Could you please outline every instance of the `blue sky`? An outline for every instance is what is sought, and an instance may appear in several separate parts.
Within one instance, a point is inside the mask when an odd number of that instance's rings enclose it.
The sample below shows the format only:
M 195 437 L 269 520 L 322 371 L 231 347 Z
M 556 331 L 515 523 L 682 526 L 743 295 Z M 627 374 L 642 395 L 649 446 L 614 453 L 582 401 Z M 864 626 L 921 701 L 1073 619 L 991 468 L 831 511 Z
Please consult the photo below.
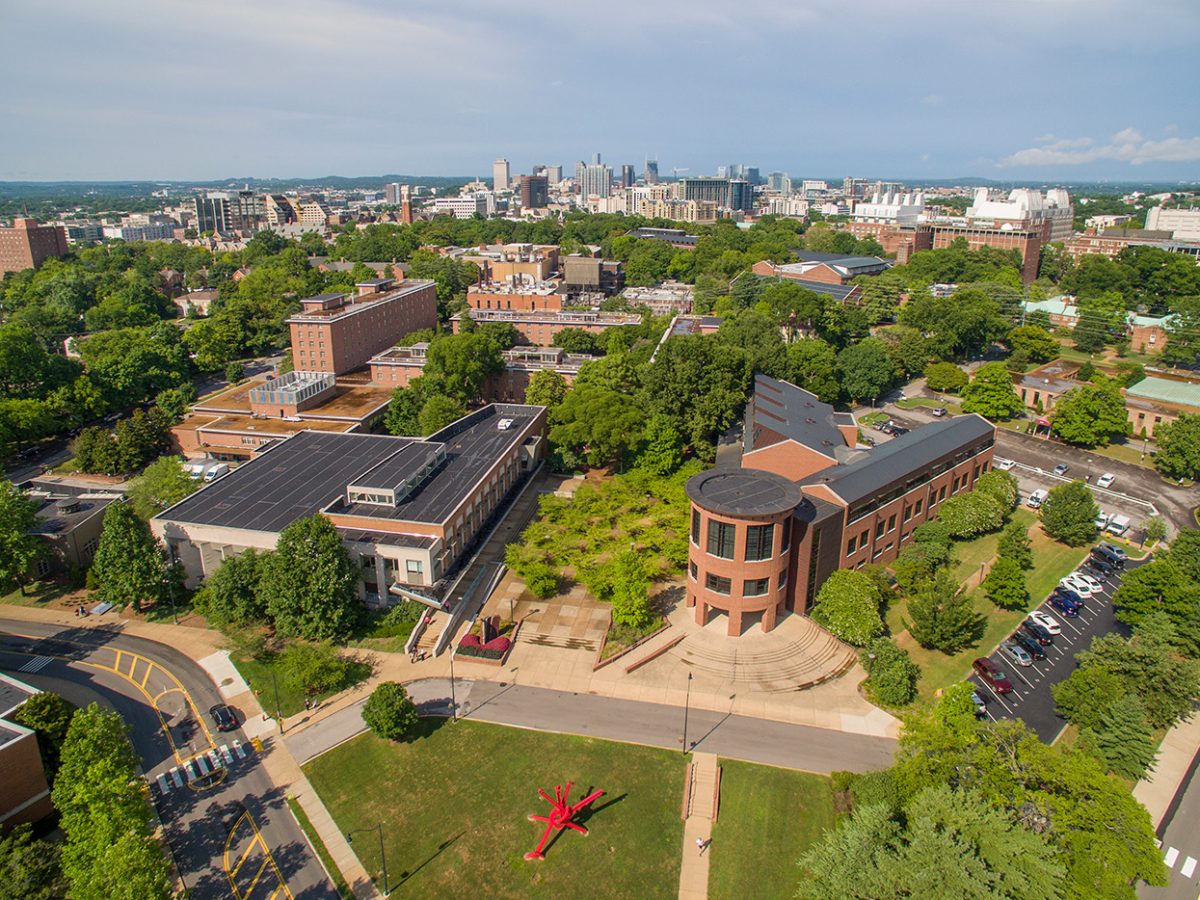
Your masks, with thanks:
M 465 0 L 2 0 L 0 9 L 0 180 L 267 177 L 382 174 L 488 174 L 493 159 L 503 155 L 519 173 L 542 161 L 566 167 L 599 151 L 614 166 L 656 155 L 665 174 L 677 166 L 697 175 L 736 161 L 802 176 L 986 177 L 1004 180 L 1200 179 L 1199 4 L 1194 0 L 677 0 L 610 0 L 604 3 Z

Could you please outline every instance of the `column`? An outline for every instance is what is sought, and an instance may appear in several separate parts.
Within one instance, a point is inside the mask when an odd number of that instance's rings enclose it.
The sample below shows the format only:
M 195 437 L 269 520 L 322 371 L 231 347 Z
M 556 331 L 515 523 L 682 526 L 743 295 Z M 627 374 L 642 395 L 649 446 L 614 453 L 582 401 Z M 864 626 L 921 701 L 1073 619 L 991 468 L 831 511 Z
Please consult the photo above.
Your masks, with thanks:
M 376 552 L 375 557 L 375 569 L 379 602 L 386 607 L 390 597 L 389 590 L 390 585 L 388 581 L 384 558 Z

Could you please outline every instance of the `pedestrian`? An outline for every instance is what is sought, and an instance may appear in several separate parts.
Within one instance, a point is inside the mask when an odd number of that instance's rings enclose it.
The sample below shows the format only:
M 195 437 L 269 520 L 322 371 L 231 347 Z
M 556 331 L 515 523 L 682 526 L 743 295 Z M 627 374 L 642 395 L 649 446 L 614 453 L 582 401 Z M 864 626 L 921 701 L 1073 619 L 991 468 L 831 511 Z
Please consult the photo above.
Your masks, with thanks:
M 700 855 L 703 855 L 704 851 L 708 848 L 711 843 L 711 838 L 706 839 L 702 838 L 697 838 L 696 843 Z

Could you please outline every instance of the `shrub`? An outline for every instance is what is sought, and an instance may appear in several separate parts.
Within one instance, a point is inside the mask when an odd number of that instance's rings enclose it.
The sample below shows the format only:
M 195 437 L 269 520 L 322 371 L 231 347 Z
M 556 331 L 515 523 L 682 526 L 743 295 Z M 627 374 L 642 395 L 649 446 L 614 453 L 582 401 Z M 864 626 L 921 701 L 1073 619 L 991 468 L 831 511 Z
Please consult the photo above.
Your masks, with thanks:
M 526 565 L 519 573 L 525 581 L 527 588 L 533 596 L 542 599 L 546 599 L 555 595 L 558 591 L 558 576 L 556 570 L 549 564 L 542 562 L 534 562 Z
M 1029 593 L 1025 575 L 1021 566 L 1016 560 L 1002 556 L 995 561 L 983 583 L 984 592 L 993 603 L 1000 607 L 1012 610 L 1023 609 L 1029 602 Z
M 384 682 L 377 686 L 363 706 L 362 719 L 371 731 L 381 738 L 388 740 L 397 740 L 409 734 L 417 723 L 419 718 L 417 709 L 403 685 L 396 682 Z
M 1032 568 L 1033 562 L 1032 547 L 1027 528 L 1019 522 L 1012 522 L 1003 530 L 998 543 L 998 555 L 1013 560 L 1023 569 Z
M 890 706 L 902 706 L 911 702 L 917 694 L 917 682 L 920 674 L 919 667 L 912 661 L 907 652 L 888 639 L 881 638 L 871 642 L 860 654 L 860 662 L 868 673 L 867 688 L 870 694 L 882 704 Z
M 859 571 L 851 570 L 838 570 L 831 574 L 819 590 L 812 612 L 813 619 L 825 627 L 836 637 L 861 648 L 885 630 L 880 611 L 882 600 L 875 582 L 868 576 Z
M 287 646 L 278 657 L 282 679 L 290 688 L 316 694 L 325 693 L 339 689 L 345 682 L 348 670 L 348 663 L 340 657 L 329 642 L 315 643 L 297 641 Z
M 1003 525 L 1005 510 L 993 495 L 973 491 L 948 498 L 938 509 L 938 517 L 945 525 L 952 536 L 959 539 L 971 538 L 997 530 Z
M 1019 493 L 1017 479 L 1008 472 L 998 470 L 994 470 L 981 475 L 976 481 L 973 491 L 991 496 L 998 501 L 1005 510 L 1011 510 L 1016 506 Z

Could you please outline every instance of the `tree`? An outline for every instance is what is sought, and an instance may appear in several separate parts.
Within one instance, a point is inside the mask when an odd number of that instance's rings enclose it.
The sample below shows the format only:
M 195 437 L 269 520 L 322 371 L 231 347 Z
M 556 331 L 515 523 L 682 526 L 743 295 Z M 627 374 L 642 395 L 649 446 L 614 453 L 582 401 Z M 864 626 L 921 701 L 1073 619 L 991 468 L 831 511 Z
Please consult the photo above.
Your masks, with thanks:
M 787 381 L 816 395 L 822 402 L 835 403 L 841 396 L 841 386 L 838 378 L 836 353 L 832 346 L 819 338 L 805 338 L 793 342 L 787 346 L 785 364 Z
M 443 393 L 465 405 L 473 404 L 479 397 L 483 384 L 489 377 L 496 376 L 504 370 L 504 363 L 499 346 L 483 332 L 472 332 L 440 336 L 430 343 L 422 378 L 436 382 L 440 387 L 439 393 Z
M 171 447 L 169 421 L 161 410 L 152 407 L 149 411 L 139 409 L 134 411 L 131 416 L 118 422 L 114 430 L 119 470 L 123 472 L 131 472 L 141 467 L 147 462 L 169 451 Z
M 160 599 L 164 588 L 166 571 L 161 546 L 150 530 L 148 524 L 137 516 L 131 505 L 123 502 L 114 502 L 106 508 L 100 539 L 91 570 L 100 599 L 119 607 L 131 602 L 138 611 Z
M 736 316 L 724 320 L 716 335 L 717 342 L 743 351 L 750 362 L 752 370 L 776 377 L 783 376 L 786 365 L 786 348 L 776 320 L 754 309 L 739 312 Z
M 451 396 L 435 394 L 426 400 L 418 415 L 418 428 L 422 436 L 428 436 L 438 431 L 462 417 L 466 414 L 466 410 L 460 402 Z
M 549 439 L 568 466 L 586 465 L 596 467 L 622 463 L 629 452 L 640 442 L 647 412 L 631 403 L 629 396 L 593 385 L 581 384 L 574 387 L 552 415 Z
M 1165 520 L 1160 516 L 1150 516 L 1143 520 L 1141 527 L 1144 535 L 1144 541 L 1152 545 L 1165 540 L 1168 534 L 1167 526 Z
M 858 401 L 875 399 L 895 382 L 896 375 L 883 343 L 876 338 L 867 338 L 845 348 L 838 354 L 837 361 L 843 388 L 852 399 Z
M 131 482 L 126 495 L 134 511 L 143 519 L 147 519 L 187 497 L 200 488 L 200 482 L 192 477 L 184 470 L 182 461 L 177 455 L 161 456 L 145 468 L 141 476 Z
M 605 354 L 605 347 L 600 336 L 582 328 L 562 328 L 553 338 L 552 345 L 560 348 L 571 354 L 598 356 Z
M 416 436 L 421 435 L 419 416 L 426 401 L 437 392 L 425 389 L 427 382 L 420 375 L 408 385 L 394 389 L 388 409 L 384 416 L 384 426 L 390 434 L 397 435 Z
M 799 863 L 810 876 L 800 885 L 799 896 L 813 900 L 845 900 L 849 898 L 951 897 L 1026 900 L 1061 897 L 1064 869 L 1048 839 L 1023 826 L 1011 812 L 995 808 L 983 793 L 975 790 L 939 785 L 924 788 L 906 803 L 901 814 L 895 817 L 885 804 L 871 804 L 858 808 L 803 856 Z
M 1157 450 L 1154 459 L 1155 468 L 1166 477 L 1179 480 L 1200 478 L 1200 414 L 1181 413 L 1173 422 L 1164 423 L 1155 428 L 1155 439 Z
M 987 363 L 978 370 L 970 383 L 962 391 L 962 408 L 964 412 L 978 413 L 989 419 L 1008 419 L 1019 413 L 1025 407 L 1014 387 L 1012 378 L 1002 363 Z
M 1114 632 L 1092 640 L 1091 647 L 1077 655 L 1080 669 L 1089 673 L 1101 671 L 1110 673 L 1121 681 L 1121 695 L 1135 695 L 1144 705 L 1143 716 L 1153 728 L 1167 728 L 1192 711 L 1194 698 L 1200 690 L 1200 662 L 1181 657 L 1172 645 L 1175 639 L 1170 625 L 1161 614 L 1156 614 L 1140 624 L 1133 637 L 1127 640 Z
M 4 896 L 22 900 L 56 900 L 67 895 L 68 885 L 61 871 L 60 846 L 51 840 L 34 840 L 32 824 L 22 823 L 17 825 L 4 837 L 0 839 L 0 884 L 4 885 Z
M 631 628 L 643 628 L 653 620 L 648 595 L 650 583 L 641 555 L 636 550 L 627 550 L 618 555 L 614 562 L 611 599 L 613 622 Z
M 1159 551 L 1156 558 L 1160 560 L 1168 560 L 1186 577 L 1194 582 L 1200 583 L 1200 529 L 1180 529 L 1172 540 L 1168 549 Z
M 993 470 L 982 474 L 976 481 L 972 489 L 976 493 L 985 494 L 994 498 L 1006 512 L 1010 511 L 1016 506 L 1019 495 L 1019 488 L 1016 478 L 1007 471 Z
M 1114 700 L 1104 709 L 1097 730 L 1081 734 L 1081 741 L 1094 744 L 1098 757 L 1109 770 L 1122 777 L 1135 780 L 1140 778 L 1150 769 L 1156 754 L 1152 731 L 1146 721 L 1146 710 L 1140 699 L 1132 695 L 1125 695 Z
M 67 838 L 62 851 L 62 868 L 70 883 L 69 896 L 99 900 L 112 897 L 165 898 L 171 896 L 170 868 L 151 830 L 152 817 L 145 798 L 144 783 L 137 773 L 137 757 L 127 737 L 128 728 L 117 713 L 103 711 L 95 703 L 75 713 L 62 748 L 61 763 L 51 796 Z
M 926 579 L 932 578 L 937 569 L 947 564 L 951 558 L 950 545 L 937 542 L 918 542 L 914 541 L 902 550 L 892 566 L 898 584 L 904 593 L 911 594 Z
M 1124 574 L 1120 585 L 1113 595 L 1113 603 L 1118 619 L 1137 629 L 1153 613 L 1164 613 L 1178 632 L 1180 638 L 1189 645 L 1193 653 L 1200 649 L 1200 623 L 1197 618 L 1200 607 L 1200 584 L 1188 576 L 1177 560 L 1174 547 L 1166 559 L 1157 559 Z
M 6 584 L 19 583 L 23 595 L 32 562 L 43 554 L 45 548 L 41 541 L 32 532 L 36 529 L 38 504 L 8 480 L 2 480 L 0 484 L 0 582 Z
M 357 592 L 358 575 L 336 529 L 329 519 L 318 513 L 291 523 L 280 534 L 275 553 L 269 557 L 260 580 L 260 590 L 265 599 L 265 604 L 279 634 L 317 640 L 340 640 L 348 636 L 359 615 L 360 607 Z
M 1004 522 L 1006 510 L 992 494 L 974 491 L 953 496 L 944 501 L 937 510 L 938 518 L 947 528 L 950 534 L 955 538 L 961 539 L 970 538 L 998 530 Z
M 76 708 L 54 692 L 44 691 L 28 698 L 12 715 L 13 720 L 36 732 L 39 750 L 48 780 L 52 787 L 58 768 L 62 747 Z
M 1078 667 L 1064 680 L 1051 686 L 1051 691 L 1056 704 L 1058 714 L 1082 730 L 1096 731 L 1101 727 L 1102 715 L 1112 703 L 1126 694 L 1126 686 L 1121 678 L 1099 665 Z
M 880 612 L 882 598 L 873 580 L 861 571 L 851 570 L 837 570 L 830 575 L 818 592 L 812 612 L 812 618 L 837 637 L 855 646 L 862 647 L 884 632 L 884 625 Z
M 398 740 L 411 733 L 420 719 L 417 708 L 402 684 L 392 681 L 380 683 L 374 690 L 363 706 L 362 715 L 363 721 L 374 734 L 385 740 Z
M 655 414 L 647 421 L 643 439 L 644 443 L 638 459 L 638 466 L 659 476 L 665 476 L 676 470 L 683 462 L 683 452 L 682 439 L 671 420 L 660 414 Z
M 961 588 L 957 580 L 946 569 L 937 572 L 934 577 L 921 584 L 909 598 L 905 624 L 913 638 L 924 647 L 936 649 L 946 653 L 954 653 L 969 645 L 977 638 L 982 620 L 975 610 L 970 594 Z
M 549 411 L 553 411 L 564 399 L 568 391 L 568 386 L 562 375 L 550 369 L 543 369 L 533 373 L 526 389 L 525 398 L 525 403 L 533 405 L 542 405 L 547 407 Z
M 1025 575 L 1019 562 L 1009 557 L 1001 556 L 996 559 L 983 582 L 984 593 L 994 604 L 1005 609 L 1018 610 L 1025 609 L 1029 601 L 1030 597 Z
M 1091 492 L 1083 482 L 1074 481 L 1052 488 L 1041 508 L 1042 527 L 1049 536 L 1071 546 L 1080 546 L 1094 539 L 1096 532 L 1095 519 L 1099 513 L 1099 509 Z
M 956 393 L 968 384 L 970 378 L 964 370 L 950 362 L 936 362 L 926 367 L 925 372 L 926 383 L 930 390 L 941 392 Z
M 112 432 L 98 426 L 91 426 L 83 429 L 73 443 L 73 452 L 75 456 L 75 464 L 81 472 L 112 475 L 120 471 L 120 458 Z
M 268 563 L 269 554 L 250 549 L 234 556 L 227 557 L 205 582 L 193 599 L 194 609 L 205 617 L 210 626 L 223 630 L 231 626 L 241 627 L 266 620 L 267 608 L 260 583 Z
M 296 641 L 288 644 L 278 657 L 278 664 L 282 679 L 290 689 L 303 691 L 308 695 L 323 694 L 337 690 L 345 683 L 348 669 L 348 663 L 340 657 L 329 642 Z
M 872 697 L 882 704 L 894 707 L 908 705 L 916 696 L 920 671 L 907 652 L 888 639 L 878 638 L 870 643 L 860 654 L 860 663 L 868 673 L 867 687 Z
M 1058 343 L 1046 329 L 1038 325 L 1023 325 L 1010 330 L 1008 337 L 1008 344 L 1015 353 L 1022 353 L 1031 361 L 1041 363 L 1047 362 L 1057 357 L 1061 349 Z
M 1000 536 L 997 549 L 999 556 L 1013 560 L 1022 569 L 1030 569 L 1033 565 L 1032 545 L 1026 526 L 1020 522 L 1013 521 L 1006 526 Z
M 1106 380 L 1098 386 L 1083 386 L 1069 390 L 1057 400 L 1051 418 L 1054 429 L 1065 442 L 1085 447 L 1106 446 L 1114 436 L 1123 435 L 1127 430 L 1128 417 L 1123 397 L 1114 383 Z

